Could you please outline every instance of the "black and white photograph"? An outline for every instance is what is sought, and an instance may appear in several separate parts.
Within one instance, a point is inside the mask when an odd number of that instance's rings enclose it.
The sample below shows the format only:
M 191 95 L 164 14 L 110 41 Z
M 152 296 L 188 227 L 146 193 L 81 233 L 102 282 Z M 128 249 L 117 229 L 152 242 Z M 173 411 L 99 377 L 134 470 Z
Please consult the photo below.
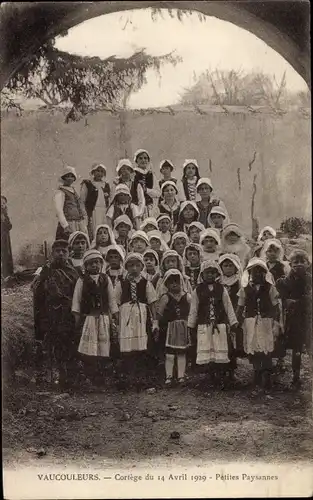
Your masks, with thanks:
M 0 9 L 1 113 L 1 270 L 3 427 L 2 434 L 4 497 L 10 500 L 120 498 L 213 498 L 307 496 L 313 495 L 312 320 L 312 259 L 310 5 L 308 1 L 204 1 L 3 2 Z

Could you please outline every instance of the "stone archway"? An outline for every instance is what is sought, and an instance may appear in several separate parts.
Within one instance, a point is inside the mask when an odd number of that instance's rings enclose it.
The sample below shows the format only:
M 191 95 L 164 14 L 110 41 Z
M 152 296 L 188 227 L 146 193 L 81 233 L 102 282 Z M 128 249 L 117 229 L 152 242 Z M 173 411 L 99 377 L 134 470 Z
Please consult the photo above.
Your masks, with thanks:
M 230 22 L 253 33 L 282 55 L 305 80 L 310 87 L 309 13 L 310 5 L 308 1 L 273 1 L 261 2 L 254 0 L 242 2 L 240 0 L 235 2 L 218 0 L 212 1 L 114 1 L 92 2 L 62 2 L 4 3 L 1 8 L 0 33 L 2 42 L 0 47 L 1 65 L 0 88 L 4 87 L 9 79 L 26 63 L 31 54 L 35 51 L 48 39 L 56 36 L 63 31 L 94 17 L 115 12 L 148 7 L 193 10 Z

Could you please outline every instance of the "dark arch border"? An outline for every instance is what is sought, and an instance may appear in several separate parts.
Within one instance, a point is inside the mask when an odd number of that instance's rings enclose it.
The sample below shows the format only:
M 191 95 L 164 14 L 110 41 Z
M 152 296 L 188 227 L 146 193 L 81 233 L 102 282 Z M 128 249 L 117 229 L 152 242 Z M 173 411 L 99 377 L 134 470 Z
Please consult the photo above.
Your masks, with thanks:
M 39 48 L 45 41 L 82 22 L 101 15 L 121 11 L 151 7 L 194 10 L 232 23 L 253 33 L 284 57 L 303 78 L 310 88 L 310 47 L 309 43 L 310 31 L 310 0 L 296 0 L 292 1 L 278 0 L 274 1 L 246 0 L 227 1 L 219 0 L 209 1 L 113 1 L 91 2 L 32 2 L 4 3 L 1 8 L 0 25 L 0 35 L 1 39 L 0 52 L 1 73 L 0 78 L 0 88 L 4 87 L 7 82 L 27 61 L 31 54 Z

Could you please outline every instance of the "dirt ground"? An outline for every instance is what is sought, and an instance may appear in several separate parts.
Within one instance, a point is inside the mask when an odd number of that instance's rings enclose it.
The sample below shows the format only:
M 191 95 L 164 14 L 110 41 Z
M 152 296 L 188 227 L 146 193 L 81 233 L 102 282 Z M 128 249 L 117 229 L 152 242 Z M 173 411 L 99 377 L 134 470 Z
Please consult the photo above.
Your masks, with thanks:
M 57 385 L 47 383 L 39 389 L 35 384 L 30 373 L 18 372 L 15 384 L 9 388 L 4 383 L 3 416 L 3 456 L 5 467 L 49 465 L 71 465 L 111 467 L 124 465 L 129 467 L 146 466 L 186 465 L 196 458 L 198 463 L 229 461 L 264 461 L 287 462 L 313 459 L 312 381 L 309 357 L 304 355 L 302 375 L 303 385 L 297 390 L 290 388 L 291 374 L 290 356 L 287 355 L 285 373 L 274 378 L 273 388 L 266 393 L 254 391 L 252 385 L 252 369 L 246 360 L 240 360 L 236 374 L 237 383 L 233 389 L 225 391 L 218 390 L 209 383 L 204 374 L 194 375 L 185 387 L 164 388 L 160 382 L 162 374 L 147 388 L 139 389 L 135 387 L 123 391 L 118 389 L 112 377 L 108 377 L 100 388 L 83 387 L 67 392 L 61 392 Z M 6 324 L 6 307 L 12 307 L 13 292 L 2 297 L 2 329 Z M 24 296 L 24 312 L 31 303 L 30 289 L 24 286 L 24 290 L 15 292 Z

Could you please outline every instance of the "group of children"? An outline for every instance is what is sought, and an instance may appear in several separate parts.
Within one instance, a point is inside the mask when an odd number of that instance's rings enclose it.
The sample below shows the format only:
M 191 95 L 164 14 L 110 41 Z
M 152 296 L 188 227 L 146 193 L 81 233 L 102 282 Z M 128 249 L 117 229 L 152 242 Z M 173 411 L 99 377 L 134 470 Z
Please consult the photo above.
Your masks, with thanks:
M 59 220 L 56 239 L 52 247 L 52 258 L 37 274 L 33 282 L 36 336 L 39 346 L 48 338 L 58 366 L 60 384 L 70 385 L 81 376 L 95 384 L 104 384 L 109 359 L 119 382 L 135 378 L 137 384 L 158 370 L 163 371 L 165 386 L 183 382 L 202 366 L 217 385 L 223 388 L 234 383 L 238 358 L 247 357 L 253 366 L 255 386 L 270 388 L 274 358 L 278 369 L 282 369 L 287 349 L 292 349 L 293 384 L 299 384 L 302 351 L 311 347 L 310 317 L 311 305 L 311 279 L 309 256 L 302 250 L 294 250 L 288 259 L 274 229 L 268 226 L 261 231 L 253 249 L 249 246 L 240 227 L 231 222 L 224 203 L 212 195 L 213 187 L 210 178 L 201 178 L 196 160 L 185 160 L 181 188 L 172 176 L 173 164 L 165 159 L 160 166 L 163 178 L 156 187 L 148 152 L 140 149 L 135 155 L 134 165 L 128 160 L 121 160 L 118 165 L 113 200 L 110 188 L 101 176 L 105 171 L 103 165 L 95 164 L 92 169 L 94 180 L 83 181 L 80 197 L 71 186 L 77 174 L 70 166 L 62 177 L 61 194 L 56 192 Z

